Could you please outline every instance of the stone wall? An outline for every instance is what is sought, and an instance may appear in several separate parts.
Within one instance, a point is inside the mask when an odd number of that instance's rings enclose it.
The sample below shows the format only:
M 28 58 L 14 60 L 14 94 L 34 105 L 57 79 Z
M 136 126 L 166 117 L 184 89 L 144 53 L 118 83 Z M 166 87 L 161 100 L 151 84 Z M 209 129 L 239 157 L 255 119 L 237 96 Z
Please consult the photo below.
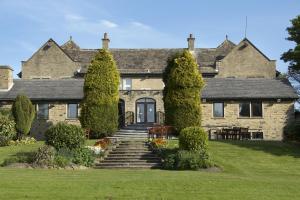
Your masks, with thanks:
M 49 117 L 46 121 L 46 119 L 35 119 L 33 123 L 31 131 L 31 135 L 37 138 L 38 139 L 43 139 L 45 131 L 52 125 L 57 123 L 60 122 L 65 122 L 69 124 L 71 124 L 80 125 L 80 121 L 77 119 L 68 119 L 67 116 L 67 102 L 48 102 L 49 104 Z
M 227 77 L 250 78 L 275 78 L 276 74 L 276 65 L 275 61 L 270 60 L 261 54 L 252 44 L 247 41 L 243 41 L 235 47 L 225 58 L 220 61 L 217 61 L 216 65 L 219 72 L 216 77 L 227 78 Z
M 252 129 L 262 130 L 264 134 L 264 139 L 269 140 L 282 140 L 283 136 L 283 129 L 288 120 L 294 120 L 294 101 L 286 101 L 278 102 L 269 100 L 262 103 L 263 109 L 263 117 L 259 118 L 239 118 L 239 101 L 224 101 L 224 118 L 213 118 L 213 106 L 212 102 L 202 102 L 202 124 L 207 130 L 211 126 L 235 126 L 248 127 Z M 36 119 L 33 124 L 31 132 L 33 136 L 39 139 L 43 139 L 44 133 L 47 128 L 53 124 L 63 121 L 72 124 L 80 125 L 79 120 L 67 119 L 67 102 L 48 102 L 50 106 L 49 113 L 49 119 L 46 120 Z M 120 98 L 125 101 L 125 112 L 130 111 L 134 113 L 134 120 L 136 123 L 136 118 L 135 114 L 136 110 L 136 100 L 143 98 L 153 98 L 156 102 L 156 112 L 164 112 L 162 96 L 162 91 L 120 91 Z M 4 107 L 9 108 L 11 104 L 6 104 L 1 106 Z
M 287 122 L 294 119 L 294 102 L 290 101 L 285 101 L 278 103 L 275 101 L 266 101 L 262 103 L 263 109 L 263 117 L 259 118 L 239 118 L 239 102 L 233 101 L 225 101 L 224 104 L 224 118 L 213 118 L 213 107 L 212 102 L 202 102 L 203 107 L 202 114 L 203 112 L 202 121 L 202 125 L 208 129 L 207 126 L 233 126 L 248 127 L 251 129 L 255 129 L 262 130 L 264 134 L 264 139 L 269 140 L 283 140 L 283 129 Z
M 162 78 L 146 78 L 148 77 L 136 78 L 132 77 L 132 90 L 163 90 L 164 86 L 164 84 L 162 80 Z
M 68 77 L 73 77 L 75 71 L 80 67 L 73 61 L 72 61 L 70 57 L 66 55 L 54 41 L 50 40 L 45 44 L 27 61 L 22 62 L 22 79 L 42 78 L 46 78 L 57 79 Z
M 125 113 L 129 111 L 134 113 L 134 122 L 136 122 L 136 101 L 141 98 L 150 98 L 155 100 L 156 104 L 156 113 L 159 112 L 164 112 L 164 109 L 162 95 L 162 91 L 160 90 L 149 90 L 147 91 L 121 91 L 120 94 L 120 99 L 124 100 L 125 104 Z

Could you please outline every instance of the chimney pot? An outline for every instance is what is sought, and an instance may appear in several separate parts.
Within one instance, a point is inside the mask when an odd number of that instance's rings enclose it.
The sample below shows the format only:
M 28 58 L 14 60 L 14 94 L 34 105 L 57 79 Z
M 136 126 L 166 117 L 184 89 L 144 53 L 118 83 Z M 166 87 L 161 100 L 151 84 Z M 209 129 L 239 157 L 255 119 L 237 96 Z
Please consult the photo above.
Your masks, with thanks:
M 194 47 L 195 37 L 194 39 L 193 34 L 189 34 L 189 38 L 187 38 L 188 44 L 188 50 L 190 51 L 194 51 Z
M 105 49 L 109 49 L 109 45 L 110 39 L 108 38 L 108 34 L 106 33 L 104 33 L 104 36 L 102 40 L 102 48 Z

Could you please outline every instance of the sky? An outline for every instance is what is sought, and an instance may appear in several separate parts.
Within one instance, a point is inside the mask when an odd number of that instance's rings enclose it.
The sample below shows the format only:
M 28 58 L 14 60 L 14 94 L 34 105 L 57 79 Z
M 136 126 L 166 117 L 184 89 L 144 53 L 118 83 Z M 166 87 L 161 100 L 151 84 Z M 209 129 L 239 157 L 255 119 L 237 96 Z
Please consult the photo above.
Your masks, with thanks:
M 13 67 L 15 77 L 21 70 L 21 61 L 25 61 L 51 37 L 59 44 L 63 44 L 72 36 L 73 40 L 82 48 L 100 48 L 103 33 L 108 32 L 110 39 L 110 47 L 115 48 L 183 48 L 187 47 L 186 39 L 189 33 L 193 33 L 196 39 L 196 47 L 203 48 L 216 47 L 224 40 L 226 35 L 235 43 L 239 43 L 245 36 L 246 17 L 247 15 L 247 38 L 271 59 L 277 60 L 277 69 L 282 72 L 286 72 L 288 65 L 280 60 L 281 54 L 295 45 L 284 39 L 288 36 L 286 30 L 290 24 L 290 20 L 300 14 L 300 0 L 294 0 L 208 0 L 110 0 L 0 0 L 0 65 L 9 65 Z

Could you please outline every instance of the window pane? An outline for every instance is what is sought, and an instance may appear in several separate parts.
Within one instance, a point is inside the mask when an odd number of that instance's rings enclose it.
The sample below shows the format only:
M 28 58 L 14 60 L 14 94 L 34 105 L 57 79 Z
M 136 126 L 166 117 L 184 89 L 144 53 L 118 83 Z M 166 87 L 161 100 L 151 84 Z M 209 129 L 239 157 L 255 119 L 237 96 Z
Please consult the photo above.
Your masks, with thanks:
M 224 104 L 222 103 L 213 103 L 213 117 L 224 117 Z
M 144 119 L 145 115 L 144 108 L 144 104 L 137 104 L 137 123 L 144 123 L 145 121 L 145 117 Z
M 239 116 L 242 117 L 250 117 L 250 103 L 240 103 L 239 106 Z
M 38 104 L 38 110 L 37 115 L 38 119 L 48 119 L 49 112 L 49 108 L 48 104 Z
M 262 103 L 260 102 L 252 102 L 251 107 L 252 105 L 252 116 L 255 117 L 262 117 Z
M 129 78 L 125 78 L 127 79 L 123 79 L 123 90 L 131 90 L 132 86 L 132 80 Z
M 151 123 L 155 122 L 155 109 L 154 104 L 150 103 L 152 104 L 147 104 L 147 122 Z
M 78 108 L 77 104 L 68 104 L 68 113 L 67 117 L 70 118 L 77 118 L 78 116 Z

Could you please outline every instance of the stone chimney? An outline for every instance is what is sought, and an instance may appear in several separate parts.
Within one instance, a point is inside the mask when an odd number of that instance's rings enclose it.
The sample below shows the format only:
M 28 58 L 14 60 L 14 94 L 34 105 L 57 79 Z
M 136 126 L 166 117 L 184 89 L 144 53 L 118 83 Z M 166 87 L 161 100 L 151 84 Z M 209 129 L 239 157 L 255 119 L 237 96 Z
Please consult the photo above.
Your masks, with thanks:
M 187 38 L 188 44 L 188 50 L 190 51 L 194 51 L 194 46 L 195 38 L 194 38 L 192 33 L 191 35 L 190 33 L 189 38 Z
M 109 45 L 110 39 L 109 41 L 108 34 L 106 33 L 104 33 L 104 36 L 102 40 L 102 48 L 105 49 L 109 49 Z
M 1 91 L 6 91 L 10 90 L 13 84 L 13 69 L 9 66 L 0 66 L 0 91 L 3 90 Z

